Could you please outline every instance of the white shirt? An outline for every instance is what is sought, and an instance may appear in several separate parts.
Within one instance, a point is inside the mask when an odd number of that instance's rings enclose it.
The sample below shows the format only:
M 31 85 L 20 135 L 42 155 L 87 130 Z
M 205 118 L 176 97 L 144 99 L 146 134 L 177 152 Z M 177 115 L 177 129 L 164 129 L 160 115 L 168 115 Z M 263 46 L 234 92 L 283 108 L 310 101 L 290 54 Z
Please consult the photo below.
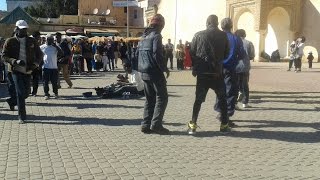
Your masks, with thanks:
M 57 48 L 51 45 L 44 44 L 40 46 L 40 48 L 44 54 L 43 59 L 44 65 L 43 63 L 43 68 L 50 69 L 58 69 L 57 60 L 58 52 Z
M 296 46 L 298 47 L 298 52 L 297 52 L 299 57 L 302 57 L 304 54 L 303 49 L 304 51 L 305 44 L 304 43 L 300 43 Z
M 132 82 L 132 84 L 137 86 L 137 90 L 140 91 L 144 90 L 144 83 L 141 78 L 141 74 L 137 71 L 136 70 L 132 70 L 132 73 L 130 74 L 128 74 L 128 79 L 131 84 Z

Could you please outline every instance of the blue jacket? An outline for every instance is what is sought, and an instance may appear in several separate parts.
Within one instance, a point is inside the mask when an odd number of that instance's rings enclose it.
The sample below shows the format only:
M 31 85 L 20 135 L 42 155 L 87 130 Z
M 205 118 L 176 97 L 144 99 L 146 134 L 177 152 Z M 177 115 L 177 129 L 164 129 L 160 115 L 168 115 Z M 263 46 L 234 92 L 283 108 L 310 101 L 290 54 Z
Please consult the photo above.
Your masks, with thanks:
M 245 52 L 243 48 L 243 43 L 240 37 L 239 37 L 235 35 L 230 32 L 227 32 L 227 36 L 229 41 L 229 47 L 230 49 L 229 54 L 226 59 L 223 60 L 223 67 L 231 71 L 235 71 L 237 65 L 240 59 L 244 58 Z

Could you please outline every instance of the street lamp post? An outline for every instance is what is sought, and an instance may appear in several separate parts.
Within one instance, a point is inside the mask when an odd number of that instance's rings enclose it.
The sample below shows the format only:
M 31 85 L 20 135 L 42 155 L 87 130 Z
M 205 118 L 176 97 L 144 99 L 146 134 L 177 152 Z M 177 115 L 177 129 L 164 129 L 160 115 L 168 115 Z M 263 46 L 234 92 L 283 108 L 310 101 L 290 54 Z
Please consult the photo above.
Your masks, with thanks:
M 127 0 L 127 39 L 129 36 L 129 0 Z

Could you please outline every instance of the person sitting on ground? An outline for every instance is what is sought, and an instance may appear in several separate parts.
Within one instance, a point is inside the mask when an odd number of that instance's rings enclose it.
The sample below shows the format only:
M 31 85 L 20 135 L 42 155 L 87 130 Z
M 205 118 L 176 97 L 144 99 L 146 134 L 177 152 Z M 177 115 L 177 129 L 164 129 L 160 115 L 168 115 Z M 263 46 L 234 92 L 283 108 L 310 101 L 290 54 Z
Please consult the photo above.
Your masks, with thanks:
M 96 88 L 97 94 L 101 94 L 104 98 L 122 97 L 125 92 L 130 93 L 130 95 L 144 95 L 144 84 L 141 78 L 141 76 L 139 72 L 135 70 L 133 70 L 130 63 L 126 63 L 123 65 L 127 75 L 118 75 L 117 78 L 119 79 L 117 83 L 114 83 L 102 89 L 103 88 Z

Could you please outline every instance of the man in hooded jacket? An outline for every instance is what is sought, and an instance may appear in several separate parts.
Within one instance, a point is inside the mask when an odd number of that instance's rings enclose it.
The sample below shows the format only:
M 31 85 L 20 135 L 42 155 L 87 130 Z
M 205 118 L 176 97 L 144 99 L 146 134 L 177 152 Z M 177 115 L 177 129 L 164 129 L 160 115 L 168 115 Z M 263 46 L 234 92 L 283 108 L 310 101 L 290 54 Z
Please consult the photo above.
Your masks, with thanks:
M 141 131 L 146 134 L 150 133 L 165 134 L 169 134 L 169 130 L 163 127 L 162 123 L 164 114 L 167 106 L 168 100 L 168 96 L 166 84 L 166 79 L 163 72 L 167 72 L 167 79 L 169 76 L 169 72 L 164 62 L 163 51 L 162 39 L 161 32 L 165 24 L 165 21 L 163 16 L 159 14 L 155 14 L 151 20 L 148 29 L 147 27 L 138 46 L 138 71 L 141 72 L 141 77 L 144 82 L 144 90 L 146 98 L 144 109 L 144 115 L 143 117 Z

